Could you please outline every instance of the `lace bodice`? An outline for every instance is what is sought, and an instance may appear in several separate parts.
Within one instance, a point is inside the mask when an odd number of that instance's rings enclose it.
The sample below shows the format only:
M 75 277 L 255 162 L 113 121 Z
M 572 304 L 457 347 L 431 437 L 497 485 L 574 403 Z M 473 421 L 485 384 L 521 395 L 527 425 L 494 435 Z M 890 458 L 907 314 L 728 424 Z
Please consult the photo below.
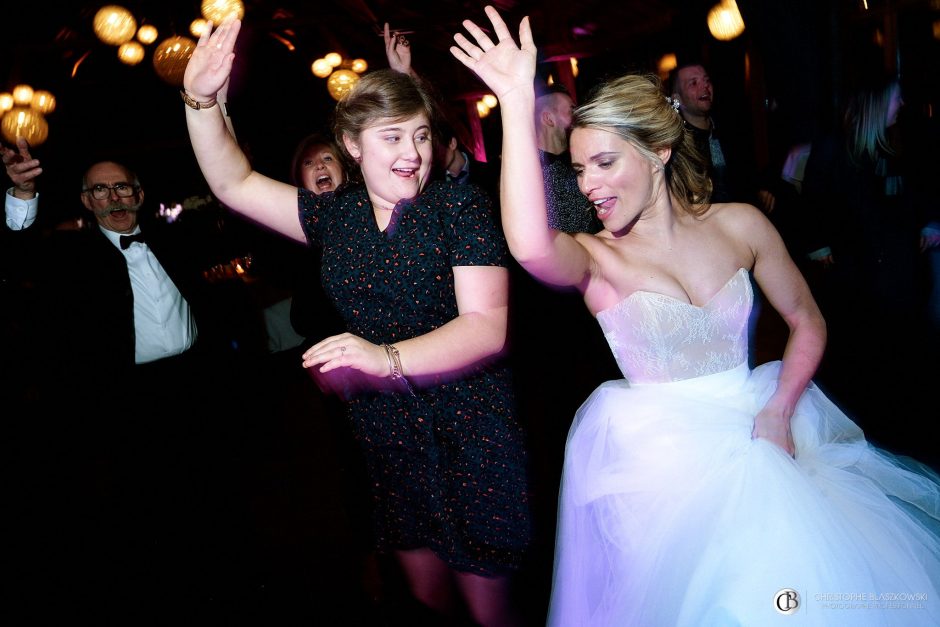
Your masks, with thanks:
M 599 312 L 596 317 L 624 376 L 632 383 L 655 383 L 682 380 L 712 374 L 733 368 L 746 361 L 748 353 L 748 323 L 753 300 L 753 294 L 748 271 L 742 267 L 704 306 L 699 307 L 662 294 L 642 291 L 635 292 L 616 305 Z

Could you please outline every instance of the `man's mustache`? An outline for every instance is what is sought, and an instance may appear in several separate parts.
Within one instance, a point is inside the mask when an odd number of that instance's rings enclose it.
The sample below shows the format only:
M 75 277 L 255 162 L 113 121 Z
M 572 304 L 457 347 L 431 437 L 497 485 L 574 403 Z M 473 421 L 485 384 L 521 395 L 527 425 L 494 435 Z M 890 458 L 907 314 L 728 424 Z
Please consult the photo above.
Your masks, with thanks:
M 114 204 L 95 211 L 95 215 L 99 218 L 103 218 L 108 216 L 115 211 L 123 211 L 123 210 L 135 212 L 139 210 L 141 205 L 139 203 L 135 205 Z

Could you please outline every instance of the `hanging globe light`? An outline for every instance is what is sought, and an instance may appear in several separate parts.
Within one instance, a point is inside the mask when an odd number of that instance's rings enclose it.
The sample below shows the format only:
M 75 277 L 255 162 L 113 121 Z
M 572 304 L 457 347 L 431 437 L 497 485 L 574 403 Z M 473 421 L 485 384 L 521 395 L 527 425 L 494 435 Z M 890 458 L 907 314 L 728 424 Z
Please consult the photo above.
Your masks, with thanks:
M 498 103 L 498 99 L 492 94 L 487 94 L 482 97 L 482 101 L 487 107 L 491 109 L 496 107 Z
M 98 10 L 93 20 L 93 29 L 96 35 L 102 42 L 112 45 L 119 45 L 132 39 L 137 29 L 136 20 L 131 12 L 122 6 L 114 5 L 107 5 Z
M 358 74 L 361 74 L 367 70 L 368 66 L 367 62 L 364 59 L 358 58 L 352 61 L 350 65 L 350 69 Z
M 14 100 L 12 94 L 5 92 L 0 93 L 0 114 L 9 110 L 14 106 Z
M 244 4 L 239 0 L 203 0 L 201 6 L 201 12 L 203 17 L 207 20 L 211 20 L 214 25 L 219 25 L 229 17 L 240 19 L 244 18 Z
M 476 106 L 478 115 L 481 119 L 487 117 L 490 112 L 490 107 L 481 100 L 476 102 Z
M 331 74 L 333 68 L 323 57 L 315 60 L 311 66 L 311 70 L 314 75 L 320 78 L 325 78 Z
M 157 28 L 152 25 L 147 24 L 140 27 L 137 32 L 137 40 L 143 44 L 148 45 L 156 41 L 158 34 Z
M 359 75 L 349 70 L 341 69 L 333 72 L 329 77 L 327 81 L 327 87 L 330 94 L 337 101 L 341 100 L 352 88 L 359 79 Z
M 133 66 L 139 64 L 143 59 L 145 55 L 145 51 L 142 45 L 135 41 L 130 41 L 120 45 L 118 52 L 118 57 L 121 62 L 127 65 Z
M 153 67 L 162 80 L 174 86 L 181 87 L 184 72 L 190 58 L 196 46 L 196 42 L 186 36 L 173 36 L 161 42 L 154 51 L 153 58 Z
M 32 100 L 34 91 L 30 85 L 26 84 L 18 84 L 12 91 L 12 97 L 15 105 L 25 106 L 30 104 Z
M 721 0 L 721 2 L 713 7 L 710 11 L 707 18 L 707 22 L 710 33 L 717 39 L 721 41 L 729 41 L 740 35 L 745 30 L 745 25 L 735 0 Z
M 41 144 L 47 139 L 49 130 L 47 121 L 41 113 L 28 107 L 14 107 L 4 115 L 0 121 L 0 132 L 8 142 L 15 143 L 18 138 L 22 137 L 32 146 L 37 146 Z
M 202 18 L 197 18 L 192 21 L 190 25 L 189 30 L 192 35 L 199 38 L 208 26 L 208 21 Z
M 54 96 L 51 92 L 44 90 L 35 90 L 33 94 L 30 104 L 32 108 L 43 114 L 51 113 L 55 110 L 56 100 Z
M 342 56 L 338 53 L 334 52 L 330 52 L 324 57 L 328 64 L 332 67 L 338 67 L 342 62 Z

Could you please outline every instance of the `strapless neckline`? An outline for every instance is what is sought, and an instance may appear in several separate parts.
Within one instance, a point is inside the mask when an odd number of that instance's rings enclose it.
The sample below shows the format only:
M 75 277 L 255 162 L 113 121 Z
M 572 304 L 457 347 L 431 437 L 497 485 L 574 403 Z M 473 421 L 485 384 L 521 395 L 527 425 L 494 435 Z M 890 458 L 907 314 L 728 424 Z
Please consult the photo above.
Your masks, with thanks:
M 660 293 L 647 290 L 636 290 L 617 303 L 605 309 L 598 311 L 595 317 L 599 317 L 615 310 L 619 307 L 637 297 L 644 295 L 664 299 L 696 309 L 704 309 L 714 302 L 717 297 L 728 288 L 741 273 L 747 274 L 748 270 L 742 267 L 731 276 L 716 293 L 711 296 L 703 305 L 696 305 L 693 303 L 688 303 L 676 297 Z

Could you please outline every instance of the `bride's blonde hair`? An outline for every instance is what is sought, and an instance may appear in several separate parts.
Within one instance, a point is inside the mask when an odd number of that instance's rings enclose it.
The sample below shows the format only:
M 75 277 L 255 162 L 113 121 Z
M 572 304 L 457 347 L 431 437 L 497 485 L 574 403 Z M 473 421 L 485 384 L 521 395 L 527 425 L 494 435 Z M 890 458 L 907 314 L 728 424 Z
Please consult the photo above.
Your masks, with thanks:
M 682 117 L 670 99 L 663 94 L 660 77 L 649 74 L 628 74 L 600 85 L 590 94 L 586 103 L 576 108 L 573 115 L 572 128 L 601 128 L 613 132 L 629 143 L 654 163 L 664 167 L 666 178 L 671 191 L 684 210 L 694 215 L 700 215 L 706 211 L 712 191 L 712 183 L 707 173 L 707 162 L 695 147 L 693 138 L 685 129 Z M 664 166 L 656 152 L 664 148 L 671 148 L 671 156 Z

